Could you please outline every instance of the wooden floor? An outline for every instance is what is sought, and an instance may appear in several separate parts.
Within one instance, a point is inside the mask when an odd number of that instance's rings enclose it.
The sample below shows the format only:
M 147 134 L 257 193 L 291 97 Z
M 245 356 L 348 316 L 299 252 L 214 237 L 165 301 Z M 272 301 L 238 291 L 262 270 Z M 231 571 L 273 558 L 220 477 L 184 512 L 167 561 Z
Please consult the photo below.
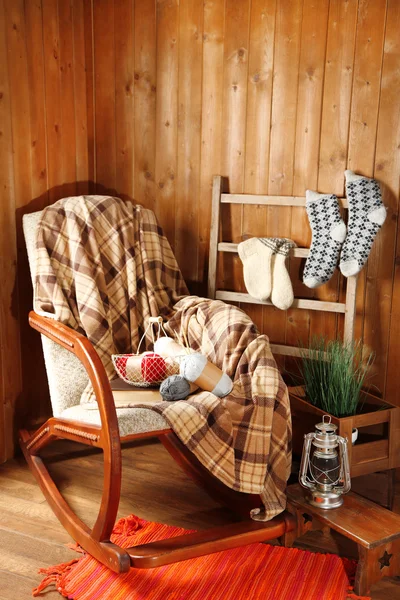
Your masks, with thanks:
M 39 568 L 70 560 L 77 555 L 64 546 L 71 540 L 59 523 L 46 503 L 22 457 L 0 466 L 0 600 L 23 600 L 31 598 L 31 590 L 42 578 L 37 573 Z M 159 443 L 151 439 L 125 447 L 123 454 L 123 485 L 119 516 L 126 516 L 132 513 L 147 519 L 189 528 L 202 528 L 232 522 L 235 518 L 226 509 L 219 506 L 187 479 Z M 91 525 L 97 515 L 102 483 L 102 454 L 79 445 L 60 443 L 53 445 L 47 464 L 52 474 L 70 504 Z M 308 549 L 341 553 L 350 556 L 354 555 L 354 548 L 341 538 L 318 532 L 310 532 L 296 546 Z M 373 600 L 400 600 L 400 579 L 385 579 L 371 591 Z M 62 597 L 53 589 L 45 595 L 46 600 L 54 600 Z M 396 500 L 396 510 L 400 511 L 400 485 L 399 481 Z

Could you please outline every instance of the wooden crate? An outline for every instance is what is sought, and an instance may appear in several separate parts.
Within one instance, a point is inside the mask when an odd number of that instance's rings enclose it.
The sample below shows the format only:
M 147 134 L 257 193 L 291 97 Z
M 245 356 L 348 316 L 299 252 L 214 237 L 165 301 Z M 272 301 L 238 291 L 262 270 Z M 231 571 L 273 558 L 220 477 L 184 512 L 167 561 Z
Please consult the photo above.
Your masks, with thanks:
M 351 440 L 352 429 L 356 427 L 359 431 L 359 437 L 355 445 L 348 444 L 351 476 L 354 477 L 400 467 L 400 408 L 369 394 L 364 393 L 364 413 L 342 418 L 332 417 L 332 421 L 338 428 L 338 434 Z M 305 398 L 300 396 L 305 393 L 302 388 L 289 388 L 289 394 L 291 407 L 293 427 L 293 454 L 301 455 L 305 434 L 314 431 L 315 424 L 321 422 L 325 412 L 307 402 Z

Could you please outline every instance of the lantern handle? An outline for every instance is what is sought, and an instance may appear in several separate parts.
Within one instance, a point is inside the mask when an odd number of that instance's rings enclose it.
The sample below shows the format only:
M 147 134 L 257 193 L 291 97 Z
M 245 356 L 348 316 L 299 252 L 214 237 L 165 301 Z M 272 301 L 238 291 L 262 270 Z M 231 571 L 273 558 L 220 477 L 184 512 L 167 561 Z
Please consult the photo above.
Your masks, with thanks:
M 309 464 L 309 460 L 312 440 L 315 438 L 315 433 L 314 432 L 304 435 L 304 442 L 302 455 L 300 468 L 299 475 L 299 481 L 304 488 L 314 489 L 313 484 L 310 484 L 307 479 L 307 475 Z
M 332 417 L 331 416 L 326 414 L 327 415 L 323 415 L 322 420 L 323 423 L 331 424 Z M 326 421 L 325 420 L 325 419 L 330 419 Z
M 344 494 L 349 492 L 351 488 L 350 466 L 349 462 L 348 449 L 348 439 L 337 435 L 337 440 L 339 448 L 339 452 L 341 460 L 341 467 L 343 474 L 343 487 L 338 489 Z

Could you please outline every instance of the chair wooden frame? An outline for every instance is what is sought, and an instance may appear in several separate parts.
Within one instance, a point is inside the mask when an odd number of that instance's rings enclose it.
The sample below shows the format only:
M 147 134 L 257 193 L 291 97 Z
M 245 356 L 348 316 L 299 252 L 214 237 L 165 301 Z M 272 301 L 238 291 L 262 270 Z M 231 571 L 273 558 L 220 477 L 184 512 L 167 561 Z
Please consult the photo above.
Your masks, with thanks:
M 121 443 L 152 436 L 157 437 L 187 474 L 212 495 L 222 501 L 242 515 L 247 515 L 250 508 L 261 505 L 258 496 L 238 493 L 228 488 L 209 473 L 169 428 L 120 438 L 117 415 L 110 384 L 103 366 L 94 348 L 87 338 L 59 322 L 31 312 L 29 316 L 30 325 L 39 332 L 73 353 L 84 365 L 95 392 L 101 419 L 101 427 L 54 417 L 50 418 L 34 432 L 29 432 L 25 429 L 19 433 L 21 447 L 29 466 L 36 478 L 51 508 L 69 534 L 86 551 L 115 572 L 127 572 L 131 567 L 142 568 L 152 568 L 227 549 L 276 538 L 282 538 L 295 527 L 295 518 L 286 511 L 266 523 L 247 518 L 240 522 L 162 541 L 124 549 L 110 543 L 110 536 L 116 520 L 120 497 L 122 472 Z M 40 455 L 41 449 L 57 439 L 66 439 L 103 449 L 104 458 L 104 480 L 102 499 L 97 519 L 92 530 L 78 517 L 67 503 L 51 477 Z
M 217 274 L 218 252 L 238 253 L 238 244 L 219 241 L 221 225 L 221 204 L 237 204 L 247 206 L 251 205 L 285 207 L 305 207 L 305 197 L 291 196 L 278 196 L 247 194 L 233 194 L 224 192 L 224 178 L 217 174 L 213 179 L 211 224 L 208 281 L 208 297 L 230 302 L 240 302 L 264 305 L 272 305 L 270 301 L 262 301 L 254 298 L 248 294 L 238 292 L 221 290 L 217 290 Z M 356 304 L 357 276 L 352 276 L 347 279 L 345 302 L 331 302 L 319 300 L 295 298 L 291 308 L 312 310 L 344 314 L 344 342 L 352 342 L 354 338 L 354 328 Z M 271 344 L 271 349 L 274 354 L 299 357 L 303 353 L 298 347 L 279 344 Z M 309 248 L 294 248 L 290 254 L 295 257 L 306 258 L 309 253 Z M 348 207 L 346 198 L 338 198 L 343 209 Z

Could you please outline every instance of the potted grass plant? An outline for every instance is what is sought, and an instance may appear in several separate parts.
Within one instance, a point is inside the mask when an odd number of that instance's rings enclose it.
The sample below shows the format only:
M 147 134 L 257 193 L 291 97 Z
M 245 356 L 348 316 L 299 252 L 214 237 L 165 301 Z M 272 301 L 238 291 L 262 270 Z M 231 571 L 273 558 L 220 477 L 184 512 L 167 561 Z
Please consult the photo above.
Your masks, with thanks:
M 331 340 L 327 341 L 322 337 L 314 337 L 311 342 L 310 349 L 301 348 L 300 372 L 303 380 L 308 401 L 325 412 L 337 417 L 345 417 L 356 414 L 360 401 L 362 390 L 365 386 L 374 355 L 370 353 L 363 358 L 361 343 L 343 343 L 339 340 Z
M 298 385 L 289 386 L 289 393 L 293 426 L 293 454 L 301 454 L 305 434 L 314 430 L 315 424 L 322 420 L 323 415 L 329 414 L 333 423 L 338 426 L 338 434 L 350 440 L 354 440 L 353 431 L 357 429 L 360 434 L 357 443 L 353 446 L 349 443 L 349 455 L 352 477 L 400 466 L 400 409 L 369 393 L 366 389 L 374 357 L 372 353 L 363 353 L 361 343 L 344 344 L 338 340 L 329 341 L 320 337 L 315 337 L 308 348 L 300 347 L 299 367 L 300 377 L 295 379 Z

